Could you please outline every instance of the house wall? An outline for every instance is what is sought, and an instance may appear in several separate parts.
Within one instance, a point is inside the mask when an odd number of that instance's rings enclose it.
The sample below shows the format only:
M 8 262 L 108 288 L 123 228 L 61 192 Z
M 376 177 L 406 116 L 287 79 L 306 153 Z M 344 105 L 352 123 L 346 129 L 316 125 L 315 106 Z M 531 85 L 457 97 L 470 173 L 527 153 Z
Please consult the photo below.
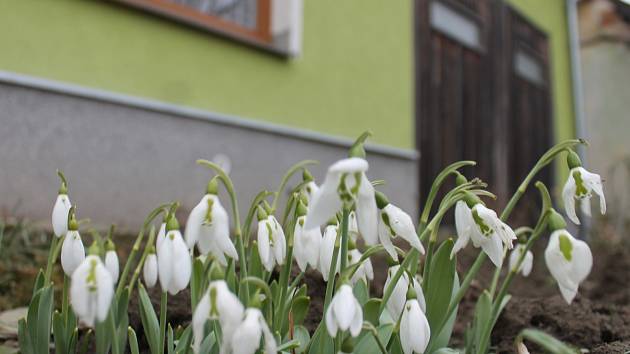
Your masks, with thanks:
M 374 132 L 374 141 L 396 147 L 413 148 L 412 84 L 412 1 L 348 0 L 341 1 L 329 0 L 304 1 L 304 27 L 303 52 L 301 57 L 287 60 L 199 30 L 106 1 L 48 0 L 2 0 L 0 4 L 0 47 L 4 49 L 0 58 L 0 70 L 14 72 L 137 96 L 346 137 L 353 137 L 368 129 Z
M 214 160 L 217 153 L 226 156 L 231 160 L 230 174 L 237 192 L 241 215 L 245 217 L 250 201 L 262 190 L 275 191 L 288 167 L 303 159 L 318 159 L 320 164 L 309 168 L 318 182 L 322 182 L 327 166 L 346 155 L 352 141 L 304 134 L 280 127 L 252 122 L 169 104 L 146 100 L 0 72 L 0 197 L 0 215 L 26 216 L 31 220 L 40 220 L 49 227 L 51 210 L 60 183 L 54 171 L 58 168 L 65 172 L 69 182 L 69 195 L 78 208 L 79 218 L 90 218 L 95 227 L 105 227 L 114 222 L 120 230 L 135 231 L 149 211 L 161 203 L 180 201 L 182 216 L 186 216 L 204 194 L 207 181 L 215 173 L 194 163 L 199 158 Z M 417 213 L 416 172 L 415 156 L 404 150 L 372 145 L 368 147 L 369 179 L 384 179 L 388 183 L 379 187 L 392 201 L 413 215 Z M 288 185 L 295 186 L 302 178 L 299 173 Z M 225 206 L 229 205 L 227 195 L 222 195 Z

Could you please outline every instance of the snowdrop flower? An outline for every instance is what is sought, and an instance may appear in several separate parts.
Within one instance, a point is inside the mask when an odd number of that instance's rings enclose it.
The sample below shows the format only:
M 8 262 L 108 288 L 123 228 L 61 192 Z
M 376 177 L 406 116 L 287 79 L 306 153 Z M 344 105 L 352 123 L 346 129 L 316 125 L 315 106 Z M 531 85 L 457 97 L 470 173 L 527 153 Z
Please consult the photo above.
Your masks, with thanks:
M 256 308 L 248 308 L 245 312 L 245 317 L 241 324 L 236 329 L 231 339 L 231 345 L 233 353 L 242 354 L 255 354 L 260 346 L 261 336 L 264 340 L 264 353 L 269 354 L 277 354 L 277 347 L 276 342 L 260 310 Z
M 370 281 L 374 279 L 374 274 L 372 265 L 371 261 L 368 257 L 358 268 L 350 280 L 350 283 L 354 285 L 361 280 L 366 284 Z M 348 250 L 348 265 L 356 264 L 362 258 L 362 254 L 359 250 L 355 249 Z
M 107 318 L 112 299 L 114 292 L 114 283 L 111 274 L 102 263 L 99 257 L 95 255 L 91 255 L 86 258 L 83 261 L 74 272 L 71 279 L 70 295 L 71 305 L 75 313 L 82 323 L 90 327 L 94 326 L 95 322 L 102 322 Z
M 549 242 L 545 252 L 545 260 L 551 274 L 557 282 L 561 293 L 566 302 L 570 304 L 577 294 L 579 285 L 588 275 L 592 267 L 593 260 L 591 251 L 588 245 L 583 241 L 575 239 L 566 229 L 558 229 L 551 234 Z
M 68 231 L 62 245 L 61 254 L 61 262 L 62 268 L 67 276 L 72 276 L 73 273 L 85 259 L 85 249 L 80 235 L 78 231 L 78 223 L 74 214 L 74 208 L 71 208 L 68 226 Z
M 318 263 L 320 255 L 320 244 L 322 240 L 321 230 L 318 225 L 308 230 L 305 226 L 308 221 L 307 217 L 303 214 L 306 214 L 306 208 L 300 201 L 298 204 L 297 219 L 294 230 L 294 256 L 301 271 L 305 271 L 308 265 L 315 269 L 318 269 Z
M 323 277 L 324 281 L 328 281 L 329 274 L 336 240 L 338 231 L 338 226 L 335 222 L 335 224 L 330 224 L 326 226 L 320 246 L 319 253 L 319 269 Z M 336 267 L 335 274 L 339 273 L 340 261 L 340 257 L 338 257 Z
M 244 314 L 244 308 L 237 296 L 230 292 L 226 282 L 222 280 L 217 280 L 210 283 L 206 292 L 199 302 L 194 311 L 192 322 L 194 340 L 193 345 L 194 352 L 198 354 L 200 345 L 204 338 L 204 328 L 207 320 L 218 320 L 222 330 L 223 336 L 222 352 L 229 353 L 231 350 L 232 339 L 234 332 L 241 322 Z
M 411 298 L 405 302 L 400 325 L 400 336 L 401 346 L 405 354 L 420 353 L 424 353 L 428 344 L 430 337 L 430 329 L 428 321 L 417 299 Z
M 533 254 L 531 251 L 527 251 L 520 266 L 516 271 L 517 273 L 520 272 L 526 278 L 531 272 L 533 264 Z M 520 257 L 526 250 L 526 246 L 523 244 L 518 244 L 510 254 L 509 263 L 509 269 L 511 270 L 515 269 L 518 261 Z
M 594 193 L 598 195 L 600 204 L 600 210 L 601 214 L 606 214 L 606 202 L 600 175 L 589 172 L 581 166 L 571 168 L 569 176 L 563 188 L 562 195 L 567 215 L 571 221 L 579 225 L 580 222 L 576 214 L 575 205 L 576 200 L 580 200 L 582 212 L 590 217 L 591 211 L 590 199 Z
M 471 209 L 465 201 L 458 201 L 455 210 L 455 220 L 458 238 L 451 252 L 451 258 L 468 244 L 469 240 L 472 240 L 474 247 L 481 247 L 495 265 L 500 268 L 503 260 L 503 249 L 504 245 L 510 250 L 513 246 L 513 240 L 517 239 L 514 232 L 508 225 L 501 221 L 493 210 L 489 209 L 477 201 L 473 201 L 474 205 Z
M 117 283 L 119 276 L 119 260 L 117 254 L 115 250 L 115 245 L 109 238 L 106 243 L 105 265 L 107 269 L 110 273 L 112 277 L 114 283 Z
M 257 233 L 258 249 L 261 261 L 266 270 L 270 272 L 276 264 L 283 265 L 286 257 L 286 241 L 284 232 L 281 226 L 277 220 L 273 215 L 268 215 L 262 207 L 258 205 L 258 229 Z
M 188 248 L 185 243 L 179 230 L 179 224 L 173 214 L 170 214 L 166 227 L 166 235 L 157 254 L 158 270 L 158 277 L 163 292 L 167 292 L 172 295 L 176 294 L 187 286 L 191 275 L 191 260 Z
M 151 248 L 144 263 L 143 268 L 143 276 L 145 285 L 149 288 L 151 288 L 155 286 L 157 282 L 158 276 L 158 264 L 155 249 Z
M 211 253 L 223 266 L 227 265 L 226 255 L 234 260 L 238 260 L 238 255 L 235 247 L 230 238 L 230 232 L 228 216 L 217 195 L 218 189 L 218 183 L 215 176 L 208 184 L 207 193 L 197 205 L 192 210 L 187 221 L 185 232 L 186 243 L 191 250 L 196 244 L 200 253 L 204 255 Z
M 338 161 L 329 167 L 324 182 L 314 196 L 309 208 L 309 213 L 307 219 L 306 229 L 314 228 L 324 223 L 344 206 L 349 207 L 354 203 L 359 230 L 366 243 L 370 245 L 376 244 L 378 240 L 377 231 L 377 211 L 373 186 L 364 174 L 368 169 L 368 163 L 363 157 L 351 157 Z
M 52 215 L 52 221 L 53 231 L 56 237 L 61 237 L 68 232 L 68 220 L 69 214 L 71 207 L 71 203 L 67 194 L 67 185 L 65 177 L 61 171 L 56 171 L 61 179 L 61 184 L 59 189 L 57 198 L 53 208 Z
M 345 331 L 349 330 L 352 337 L 357 337 L 361 332 L 363 321 L 363 315 L 361 306 L 354 295 L 351 287 L 346 284 L 342 284 L 339 288 L 329 305 L 325 315 L 325 322 L 329 335 L 334 338 L 339 330 Z
M 410 285 L 408 272 L 404 272 L 396 284 L 391 295 L 386 304 L 386 308 L 393 320 L 396 321 L 401 315 L 407 300 L 407 292 Z M 417 275 L 413 280 L 412 286 L 416 294 L 416 298 L 423 312 L 426 311 L 426 304 L 421 284 L 421 280 Z M 383 289 L 387 289 L 393 277 L 397 272 L 400 266 L 401 265 L 394 265 L 388 269 L 388 275 L 384 285 Z
M 414 224 L 410 216 L 400 209 L 389 202 L 383 193 L 377 192 L 376 197 L 377 204 L 380 210 L 378 229 L 378 234 L 380 242 L 388 253 L 394 260 L 399 259 L 391 239 L 399 236 L 410 244 L 414 248 L 418 250 L 423 255 L 425 251 L 416 232 Z

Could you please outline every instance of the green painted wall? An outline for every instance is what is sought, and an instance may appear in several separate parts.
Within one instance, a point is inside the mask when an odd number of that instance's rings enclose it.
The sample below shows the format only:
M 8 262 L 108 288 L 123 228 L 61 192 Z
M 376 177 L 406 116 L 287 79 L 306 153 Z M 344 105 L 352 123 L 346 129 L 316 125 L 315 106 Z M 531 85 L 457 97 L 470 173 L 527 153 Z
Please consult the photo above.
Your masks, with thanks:
M 68 82 L 220 112 L 338 135 L 354 137 L 366 128 L 375 132 L 374 141 L 403 148 L 413 148 L 413 128 L 412 35 L 411 0 L 384 1 L 380 0 L 305 0 L 304 48 L 302 57 L 291 60 L 284 60 L 213 35 L 117 5 L 94 0 L 0 0 L 0 69 Z
M 552 89 L 554 126 L 556 141 L 574 138 L 575 133 L 570 54 L 570 42 L 566 12 L 564 0 L 507 0 L 530 20 L 547 33 L 550 43 L 551 73 L 550 71 Z M 556 164 L 556 171 L 559 182 L 566 178 L 567 171 L 566 164 L 562 161 Z M 560 187 L 563 185 L 559 183 L 556 185 Z

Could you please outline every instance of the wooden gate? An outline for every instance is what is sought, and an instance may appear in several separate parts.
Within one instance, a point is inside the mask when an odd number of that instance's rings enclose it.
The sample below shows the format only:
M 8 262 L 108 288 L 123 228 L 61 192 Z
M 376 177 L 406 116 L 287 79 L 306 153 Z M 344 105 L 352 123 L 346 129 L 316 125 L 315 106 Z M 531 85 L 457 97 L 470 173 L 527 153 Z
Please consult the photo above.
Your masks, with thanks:
M 427 197 L 434 177 L 446 166 L 458 160 L 470 159 L 478 162 L 477 166 L 466 171 L 466 175 L 480 177 L 489 184 L 489 189 L 501 197 L 491 206 L 502 207 L 536 160 L 551 144 L 551 101 L 549 97 L 547 40 L 546 35 L 501 0 L 417 0 L 415 4 L 416 122 L 416 141 L 420 156 L 419 170 L 421 203 Z M 542 177 L 547 183 L 551 180 L 548 174 Z

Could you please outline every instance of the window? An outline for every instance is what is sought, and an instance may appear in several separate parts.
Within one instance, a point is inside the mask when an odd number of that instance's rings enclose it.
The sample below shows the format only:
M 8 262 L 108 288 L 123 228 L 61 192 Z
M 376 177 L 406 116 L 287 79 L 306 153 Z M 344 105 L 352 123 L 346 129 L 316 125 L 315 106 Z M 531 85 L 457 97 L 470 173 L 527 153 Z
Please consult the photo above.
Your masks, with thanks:
M 301 53 L 302 17 L 303 0 L 113 0 L 169 18 L 258 47 L 283 55 L 296 56 Z

